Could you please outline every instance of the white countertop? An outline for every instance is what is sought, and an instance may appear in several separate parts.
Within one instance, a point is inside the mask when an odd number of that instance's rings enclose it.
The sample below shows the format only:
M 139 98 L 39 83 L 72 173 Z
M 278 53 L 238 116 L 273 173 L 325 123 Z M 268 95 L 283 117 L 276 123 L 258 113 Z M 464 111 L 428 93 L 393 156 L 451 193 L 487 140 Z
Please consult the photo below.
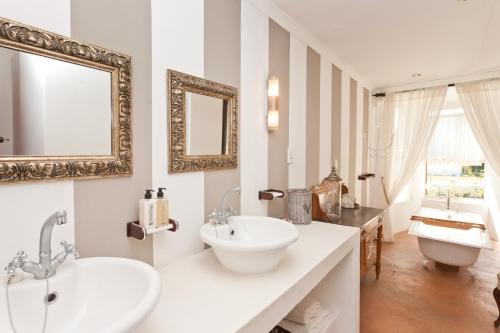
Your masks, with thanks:
M 242 275 L 230 272 L 219 263 L 211 250 L 207 250 L 167 266 L 159 271 L 162 279 L 162 293 L 158 304 L 149 318 L 138 328 L 137 332 L 149 333 L 162 332 L 174 333 L 205 332 L 209 333 L 250 332 L 259 333 L 258 327 L 266 327 L 277 323 L 276 318 L 282 318 L 341 260 L 359 244 L 359 229 L 324 223 L 314 222 L 310 225 L 298 226 L 300 239 L 289 247 L 281 263 L 275 271 L 256 275 Z

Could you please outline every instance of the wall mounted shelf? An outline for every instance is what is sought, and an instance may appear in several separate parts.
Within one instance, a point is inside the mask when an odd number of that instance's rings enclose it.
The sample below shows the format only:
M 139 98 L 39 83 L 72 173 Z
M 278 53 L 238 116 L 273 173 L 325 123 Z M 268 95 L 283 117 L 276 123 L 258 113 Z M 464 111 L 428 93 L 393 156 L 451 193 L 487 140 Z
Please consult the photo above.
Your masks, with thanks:
M 127 223 L 127 237 L 134 238 L 139 240 L 143 240 L 149 235 L 163 231 L 167 230 L 171 232 L 176 232 L 179 228 L 179 223 L 173 219 L 169 219 L 169 224 L 164 226 L 158 227 L 152 230 L 147 230 L 139 224 L 139 221 L 135 221 Z
M 375 175 L 374 173 L 368 173 L 364 174 L 358 175 L 358 180 L 366 180 L 367 178 L 371 178 L 373 177 L 374 179 Z
M 259 200 L 273 200 L 277 198 L 282 198 L 285 196 L 285 192 L 280 190 L 270 189 L 267 190 L 259 191 Z

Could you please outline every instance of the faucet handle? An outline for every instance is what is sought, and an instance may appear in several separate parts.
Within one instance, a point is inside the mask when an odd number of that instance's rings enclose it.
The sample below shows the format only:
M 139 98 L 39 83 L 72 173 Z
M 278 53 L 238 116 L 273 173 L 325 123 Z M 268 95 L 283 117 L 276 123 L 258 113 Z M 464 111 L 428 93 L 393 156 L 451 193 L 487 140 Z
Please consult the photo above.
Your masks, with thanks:
M 73 244 L 69 244 L 65 241 L 64 240 L 60 242 L 60 245 L 65 248 L 64 249 L 67 254 L 71 254 L 77 259 L 81 256 Z
M 225 208 L 224 213 L 226 218 L 228 218 L 228 217 L 236 215 L 237 213 L 231 206 L 227 206 L 229 207 Z
M 23 251 L 21 250 L 17 252 L 17 256 L 14 258 L 22 261 L 25 260 L 27 258 L 27 254 Z
M 12 279 L 16 274 L 16 267 L 10 264 L 4 268 L 6 269 L 5 270 L 7 275 L 9 279 Z
M 21 251 L 18 251 L 16 256 L 11 260 L 5 268 L 6 272 L 10 279 L 16 275 L 16 269 L 22 266 L 25 261 L 27 257 L 27 255 L 24 251 L 20 250 Z
M 210 213 L 208 217 L 210 225 L 211 224 L 218 224 L 219 214 L 217 210 L 218 209 L 213 209 L 215 210 L 211 213 Z
M 76 259 L 80 258 L 80 254 L 76 248 L 72 248 L 74 249 L 71 251 L 71 255 L 72 253 L 75 259 Z

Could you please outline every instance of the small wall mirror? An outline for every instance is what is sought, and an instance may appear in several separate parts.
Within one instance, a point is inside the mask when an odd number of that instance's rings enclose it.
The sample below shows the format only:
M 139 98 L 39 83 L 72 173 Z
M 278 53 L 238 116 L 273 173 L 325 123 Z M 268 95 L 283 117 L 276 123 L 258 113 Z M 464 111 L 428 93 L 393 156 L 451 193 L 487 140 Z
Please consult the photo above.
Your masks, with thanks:
M 128 175 L 132 173 L 131 130 L 130 86 L 131 62 L 130 57 L 12 21 L 0 17 L 0 182 L 25 182 L 51 179 L 76 178 Z
M 203 170 L 237 168 L 238 116 L 237 89 L 222 84 L 174 71 L 168 70 L 169 94 L 169 172 L 201 171 Z
M 227 138 L 228 100 L 202 94 L 195 92 L 186 91 L 186 155 L 202 156 L 203 155 L 226 155 L 228 151 Z

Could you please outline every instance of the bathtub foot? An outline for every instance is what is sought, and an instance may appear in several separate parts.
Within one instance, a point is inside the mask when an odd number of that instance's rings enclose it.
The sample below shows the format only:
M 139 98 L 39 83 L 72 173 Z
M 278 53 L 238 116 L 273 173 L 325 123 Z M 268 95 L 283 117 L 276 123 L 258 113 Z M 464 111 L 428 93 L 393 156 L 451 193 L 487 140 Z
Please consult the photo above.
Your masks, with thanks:
M 497 306 L 499 310 L 499 315 L 497 319 L 494 323 L 495 328 L 500 326 L 500 290 L 497 288 L 495 288 L 493 292 L 494 297 L 497 304 Z
M 451 272 L 459 272 L 459 267 L 457 266 L 450 265 L 437 262 L 435 262 L 435 267 L 440 270 Z

